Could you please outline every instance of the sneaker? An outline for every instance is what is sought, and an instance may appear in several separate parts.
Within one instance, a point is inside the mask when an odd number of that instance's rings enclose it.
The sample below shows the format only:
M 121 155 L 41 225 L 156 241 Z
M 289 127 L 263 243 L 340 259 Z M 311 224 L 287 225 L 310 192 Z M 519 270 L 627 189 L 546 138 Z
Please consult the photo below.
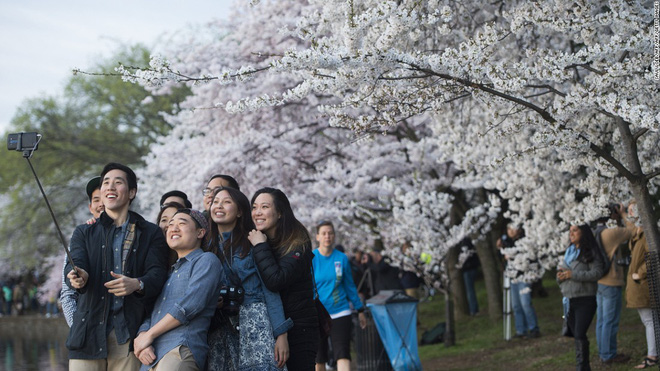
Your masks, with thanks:
M 530 332 L 528 336 L 530 337 L 528 338 L 539 338 L 541 336 L 540 331 L 541 330 L 536 329 L 531 331 Z
M 623 354 L 619 353 L 610 359 L 603 362 L 603 363 L 607 364 L 618 363 L 625 363 L 629 361 L 630 360 L 630 356 Z

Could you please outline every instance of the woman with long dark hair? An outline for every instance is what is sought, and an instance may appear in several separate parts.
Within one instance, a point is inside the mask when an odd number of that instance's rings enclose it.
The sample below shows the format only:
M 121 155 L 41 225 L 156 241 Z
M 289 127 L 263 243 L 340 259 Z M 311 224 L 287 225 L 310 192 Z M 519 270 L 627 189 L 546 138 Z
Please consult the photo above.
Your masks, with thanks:
M 587 331 L 592 321 L 597 308 L 596 295 L 598 287 L 597 282 L 603 275 L 603 264 L 596 250 L 598 246 L 590 227 L 586 224 L 581 226 L 572 225 L 569 230 L 569 236 L 570 244 L 566 251 L 564 258 L 559 265 L 556 278 L 564 297 L 569 298 L 567 320 L 568 328 L 573 335 L 575 341 L 576 365 L 576 370 L 590 370 L 589 357 L 589 342 L 587 336 Z
M 284 309 L 285 316 L 293 320 L 294 326 L 289 332 L 290 357 L 286 365 L 290 371 L 314 370 L 316 354 L 320 338 L 317 313 L 313 297 L 313 278 L 311 270 L 311 264 L 313 256 L 310 237 L 306 229 L 295 217 L 288 198 L 282 191 L 272 188 L 262 188 L 256 192 L 252 198 L 252 218 L 256 227 L 249 235 L 249 240 L 254 246 L 254 258 L 267 289 L 280 293 Z
M 254 227 L 250 214 L 250 205 L 246 196 L 236 189 L 229 187 L 221 187 L 216 190 L 210 207 L 211 229 L 211 243 L 208 248 L 220 258 L 224 269 L 223 283 L 227 288 L 221 311 L 224 324 L 210 331 L 209 336 L 210 349 L 209 358 L 209 370 L 278 370 L 284 367 L 289 355 L 287 332 L 293 325 L 292 319 L 285 319 L 281 298 L 278 294 L 267 289 L 259 276 L 252 254 L 252 247 L 247 235 Z M 240 290 L 244 293 L 241 300 Z M 240 323 L 240 331 L 237 330 Z

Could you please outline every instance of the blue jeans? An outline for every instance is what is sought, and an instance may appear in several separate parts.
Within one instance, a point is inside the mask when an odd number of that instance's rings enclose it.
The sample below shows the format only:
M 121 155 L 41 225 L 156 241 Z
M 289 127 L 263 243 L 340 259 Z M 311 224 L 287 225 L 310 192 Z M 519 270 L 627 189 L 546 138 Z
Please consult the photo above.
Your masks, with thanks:
M 618 286 L 609 286 L 598 283 L 597 302 L 597 312 L 596 337 L 600 358 L 604 361 L 611 359 L 617 354 L 617 335 L 621 313 L 622 299 L 622 287 Z
M 511 283 L 511 294 L 516 334 L 525 334 L 529 331 L 538 331 L 537 317 L 531 301 L 531 288 L 529 284 L 522 282 L 515 283 Z
M 474 285 L 475 278 L 477 273 L 477 269 L 472 269 L 463 272 L 463 278 L 466 291 L 469 308 L 470 315 L 475 315 L 479 311 L 478 302 L 476 296 Z

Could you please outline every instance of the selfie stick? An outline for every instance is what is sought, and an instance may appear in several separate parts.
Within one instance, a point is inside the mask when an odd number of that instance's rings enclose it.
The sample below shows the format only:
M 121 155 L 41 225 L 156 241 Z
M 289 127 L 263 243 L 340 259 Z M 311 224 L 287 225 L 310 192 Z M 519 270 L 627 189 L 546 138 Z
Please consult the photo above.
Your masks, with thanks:
M 50 213 L 54 222 L 68 261 L 76 272 L 78 274 L 77 268 L 76 268 L 66 244 L 63 234 L 53 211 L 40 181 L 31 163 L 30 158 L 37 146 L 41 139 L 41 135 L 38 135 L 38 140 L 33 149 L 25 150 L 23 152 L 23 156 L 27 161 L 33 173 L 47 206 Z

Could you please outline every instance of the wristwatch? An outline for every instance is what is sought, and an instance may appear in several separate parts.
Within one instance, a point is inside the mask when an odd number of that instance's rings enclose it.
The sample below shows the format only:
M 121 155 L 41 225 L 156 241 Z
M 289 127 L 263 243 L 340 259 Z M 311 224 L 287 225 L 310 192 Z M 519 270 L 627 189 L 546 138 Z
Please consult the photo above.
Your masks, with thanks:
M 139 289 L 136 291 L 141 294 L 142 292 L 143 294 L 144 288 L 144 282 L 142 280 L 138 279 L 139 285 Z

